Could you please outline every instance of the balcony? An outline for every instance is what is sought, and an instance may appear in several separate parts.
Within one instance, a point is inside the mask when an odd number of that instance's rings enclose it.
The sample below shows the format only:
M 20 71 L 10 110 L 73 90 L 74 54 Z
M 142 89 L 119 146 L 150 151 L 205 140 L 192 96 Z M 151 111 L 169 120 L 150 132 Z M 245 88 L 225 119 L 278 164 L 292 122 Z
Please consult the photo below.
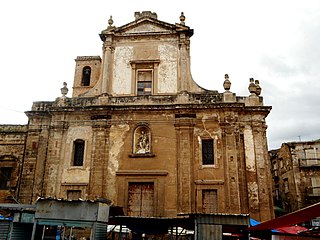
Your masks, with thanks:
M 320 167 L 320 158 L 301 158 L 299 159 L 300 167 Z

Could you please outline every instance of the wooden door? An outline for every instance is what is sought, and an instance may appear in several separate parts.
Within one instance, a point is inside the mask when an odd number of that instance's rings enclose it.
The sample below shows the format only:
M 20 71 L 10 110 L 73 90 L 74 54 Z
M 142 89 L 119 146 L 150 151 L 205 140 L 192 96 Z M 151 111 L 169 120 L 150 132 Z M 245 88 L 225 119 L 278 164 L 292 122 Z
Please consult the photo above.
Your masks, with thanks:
M 149 217 L 153 216 L 154 210 L 154 183 L 146 182 L 144 183 L 129 183 L 128 194 L 128 216 L 140 216 Z

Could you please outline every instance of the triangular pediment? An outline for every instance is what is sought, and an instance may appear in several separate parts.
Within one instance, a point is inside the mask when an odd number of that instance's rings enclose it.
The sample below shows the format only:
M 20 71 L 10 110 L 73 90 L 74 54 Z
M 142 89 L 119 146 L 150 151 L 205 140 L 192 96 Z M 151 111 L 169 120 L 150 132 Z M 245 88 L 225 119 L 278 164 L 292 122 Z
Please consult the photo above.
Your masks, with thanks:
M 123 26 L 118 28 L 116 32 L 123 34 L 129 34 L 148 33 L 167 32 L 169 33 L 175 31 L 176 27 L 175 25 L 166 23 L 158 20 L 146 18 L 142 19 L 138 20 L 140 21 L 135 21 Z
M 113 35 L 116 37 L 144 35 L 172 34 L 176 34 L 179 32 L 184 32 L 189 36 L 193 36 L 193 30 L 182 22 L 174 24 L 172 24 L 158 20 L 156 14 L 151 12 L 147 11 L 148 12 L 136 13 L 136 20 L 129 23 L 125 25 L 118 27 L 112 26 L 113 21 L 110 17 L 109 22 L 108 28 L 102 31 L 100 35 L 101 40 L 104 41 L 106 40 L 107 36 Z

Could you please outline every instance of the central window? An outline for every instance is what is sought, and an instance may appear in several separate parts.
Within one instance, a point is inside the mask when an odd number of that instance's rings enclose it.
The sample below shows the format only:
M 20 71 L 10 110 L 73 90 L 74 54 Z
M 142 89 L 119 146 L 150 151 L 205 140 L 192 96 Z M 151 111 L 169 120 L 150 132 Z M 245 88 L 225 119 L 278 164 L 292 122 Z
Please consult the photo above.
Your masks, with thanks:
M 202 164 L 205 165 L 213 165 L 214 163 L 213 139 L 202 139 Z
M 84 154 L 85 143 L 84 140 L 78 139 L 74 141 L 73 150 L 73 166 L 83 166 Z
M 132 93 L 139 96 L 149 96 L 157 93 L 158 70 L 158 66 L 160 62 L 160 60 L 133 60 L 135 61 L 130 61 L 130 62 L 132 69 L 132 80 L 131 78 L 132 84 Z
M 152 93 L 152 89 L 153 71 L 151 70 L 138 70 L 137 73 L 137 95 L 151 95 Z

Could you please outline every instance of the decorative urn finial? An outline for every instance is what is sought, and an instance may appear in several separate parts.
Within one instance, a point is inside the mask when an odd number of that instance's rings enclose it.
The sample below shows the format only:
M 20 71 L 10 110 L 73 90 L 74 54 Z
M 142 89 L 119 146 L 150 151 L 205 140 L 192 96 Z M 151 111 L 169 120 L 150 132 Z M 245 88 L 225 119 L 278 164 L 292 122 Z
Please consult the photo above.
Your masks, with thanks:
M 225 79 L 223 85 L 224 88 L 226 92 L 230 92 L 229 91 L 231 87 L 231 81 L 230 83 L 228 74 L 225 74 Z
M 254 82 L 254 78 L 250 78 L 250 83 L 248 89 L 251 94 L 252 95 L 256 95 L 256 92 L 257 88 Z
M 107 29 L 109 30 L 113 28 L 113 24 L 114 22 L 112 18 L 112 17 L 111 15 L 108 21 L 108 25 L 109 25 Z
M 109 26 L 111 27 L 112 26 L 114 22 L 112 18 L 112 17 L 111 15 L 108 21 Z
M 63 82 L 63 87 L 61 89 L 61 93 L 63 98 L 65 98 L 68 92 L 67 83 L 65 82 Z
M 181 12 L 180 19 L 180 23 L 181 25 L 185 25 L 185 17 L 184 12 Z
M 256 94 L 259 96 L 261 94 L 261 90 L 262 90 L 259 84 L 259 80 L 255 80 L 256 90 Z

